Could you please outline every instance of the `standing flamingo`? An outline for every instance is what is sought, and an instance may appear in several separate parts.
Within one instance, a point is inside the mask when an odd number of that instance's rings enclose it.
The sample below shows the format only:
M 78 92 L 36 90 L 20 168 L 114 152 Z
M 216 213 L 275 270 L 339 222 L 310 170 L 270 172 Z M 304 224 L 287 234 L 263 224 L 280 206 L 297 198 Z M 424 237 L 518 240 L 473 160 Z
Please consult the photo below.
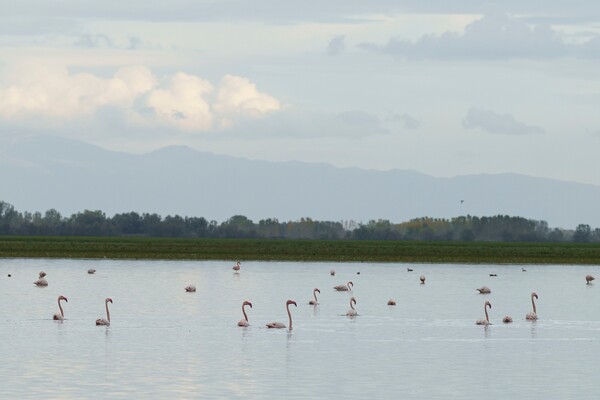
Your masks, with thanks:
M 286 305 L 286 309 L 288 314 L 289 322 L 289 330 L 292 330 L 292 319 L 291 314 L 289 309 L 289 305 L 292 304 L 297 307 L 297 305 L 295 301 L 291 300 L 287 300 Z M 286 325 L 280 322 L 272 322 L 266 324 L 266 327 L 269 328 L 279 329 L 286 328 Z
M 319 289 L 317 288 L 316 287 L 313 291 L 313 294 L 314 300 L 310 300 L 308 304 L 311 305 L 318 305 L 318 303 L 316 293 L 321 293 Z
M 527 313 L 526 316 L 526 320 L 536 321 L 538 319 L 537 317 L 536 310 L 536 306 L 534 300 L 534 296 L 536 300 L 537 298 L 538 300 L 538 296 L 534 291 L 531 295 L 531 299 L 533 308 L 533 312 Z
M 482 286 L 481 288 L 475 289 L 481 294 L 487 294 L 491 293 L 491 289 L 486 286 Z
M 485 319 L 481 319 L 476 321 L 476 324 L 479 325 L 486 325 L 484 326 L 491 325 L 491 323 L 489 322 L 489 318 L 488 314 L 487 309 L 488 306 L 491 310 L 492 306 L 491 303 L 488 301 L 487 300 L 484 304 Z
M 354 308 L 355 303 L 356 305 L 356 301 L 354 297 L 353 296 L 350 300 L 350 310 L 347 311 L 346 316 L 351 317 L 357 316 L 357 313 L 355 309 Z
M 421 284 L 425 284 L 425 280 L 426 280 L 425 276 L 421 275 L 420 278 L 420 280 Z
M 353 282 L 349 281 L 346 285 L 340 285 L 334 286 L 334 289 L 337 291 L 351 291 L 353 286 Z
M 240 271 L 241 266 L 239 260 L 232 268 L 236 273 Z
M 594 279 L 596 278 L 591 275 L 586 275 L 585 280 L 586 278 L 586 284 L 591 284 L 593 280 L 596 280 Z
M 196 292 L 196 287 L 193 285 L 189 285 L 184 288 L 186 292 Z
M 100 318 L 96 320 L 96 325 L 100 325 L 109 326 L 110 324 L 110 315 L 108 307 L 108 302 L 113 303 L 112 299 L 110 298 L 106 298 L 105 301 L 105 305 L 106 309 L 107 319 L 104 319 Z
M 253 304 L 248 301 L 244 301 L 242 305 L 242 310 L 244 318 L 245 319 L 240 320 L 237 325 L 240 327 L 245 327 L 249 326 L 248 318 L 244 308 L 246 305 L 250 306 L 251 309 Z
M 46 276 L 46 273 L 44 271 L 40 271 L 42 272 L 39 272 L 39 279 L 33 283 L 39 287 L 43 287 L 48 286 L 48 282 L 47 281 L 44 277 Z
M 68 299 L 62 295 L 58 297 L 58 305 L 60 312 L 60 314 L 56 313 L 53 316 L 53 320 L 58 320 L 63 321 L 64 319 L 64 313 L 60 302 L 63 300 L 68 303 Z

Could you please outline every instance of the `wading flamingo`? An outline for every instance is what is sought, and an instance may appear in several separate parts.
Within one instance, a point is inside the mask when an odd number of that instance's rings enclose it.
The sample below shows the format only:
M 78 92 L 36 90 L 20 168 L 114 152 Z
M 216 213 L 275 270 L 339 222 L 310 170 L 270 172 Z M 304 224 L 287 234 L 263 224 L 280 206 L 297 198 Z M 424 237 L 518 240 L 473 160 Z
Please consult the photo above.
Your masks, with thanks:
M 193 285 L 189 285 L 184 288 L 186 292 L 196 292 L 196 287 Z
M 335 276 L 335 270 L 331 269 L 333 270 L 330 270 L 330 274 L 331 276 Z
M 314 300 L 310 300 L 308 304 L 311 305 L 318 305 L 318 302 L 316 294 L 317 292 L 320 293 L 321 293 L 319 289 L 317 288 L 316 287 L 313 291 L 313 294 Z
M 596 278 L 591 275 L 586 275 L 585 280 L 586 278 L 586 284 L 591 284 L 593 280 L 596 280 L 594 279 Z
M 291 314 L 289 308 L 290 304 L 292 304 L 297 307 L 297 305 L 295 301 L 291 300 L 287 300 L 286 305 L 286 309 L 288 314 L 289 322 L 289 330 L 292 330 L 292 319 Z M 286 325 L 280 322 L 272 322 L 266 324 L 266 327 L 269 328 L 279 329 L 286 328 Z
M 536 321 L 537 320 L 536 307 L 534 300 L 534 296 L 536 300 L 537 298 L 538 300 L 538 296 L 534 291 L 531 295 L 531 299 L 533 308 L 533 312 L 527 313 L 526 316 L 526 320 Z
M 97 271 L 94 269 L 88 269 L 87 272 L 89 274 L 93 274 Z
M 513 321 L 512 317 L 511 317 L 508 315 L 504 317 L 502 321 L 504 322 L 502 323 L 512 323 Z
M 112 299 L 110 298 L 106 298 L 105 300 L 105 304 L 107 319 L 104 319 L 100 318 L 96 320 L 96 325 L 100 325 L 109 326 L 110 324 L 110 315 L 108 307 L 108 302 L 113 303 Z
M 53 316 L 53 320 L 60 320 L 60 321 L 64 320 L 64 313 L 60 302 L 63 300 L 68 303 L 68 299 L 62 295 L 58 297 L 58 305 L 60 312 L 60 314 L 56 313 Z
M 481 294 L 487 294 L 491 293 L 491 289 L 485 286 L 480 287 L 482 288 L 475 289 Z
M 246 305 L 250 306 L 251 309 L 253 304 L 248 301 L 244 301 L 242 305 L 242 310 L 244 318 L 245 319 L 240 320 L 237 325 L 240 327 L 245 327 L 249 326 L 248 318 L 244 308 Z
M 387 305 L 390 306 L 394 306 L 396 305 L 396 301 L 394 299 L 390 299 L 389 301 L 388 299 Z
M 241 267 L 239 260 L 232 268 L 235 272 L 239 272 Z
M 46 276 L 46 273 L 44 271 L 40 271 L 42 272 L 39 272 L 39 279 L 33 283 L 39 287 L 43 287 L 48 286 L 48 282 L 47 281 L 44 277 Z
M 346 285 L 339 285 L 332 287 L 337 291 L 351 291 L 353 286 L 353 282 L 349 281 Z
M 354 308 L 354 304 L 356 304 L 356 301 L 354 297 L 353 296 L 350 300 L 350 310 L 347 311 L 346 316 L 351 317 L 357 316 L 357 313 L 355 309 Z
M 490 302 L 488 301 L 487 300 L 484 304 L 485 319 L 481 319 L 476 321 L 476 324 L 479 325 L 491 325 L 490 321 L 489 323 L 489 318 L 487 310 L 487 306 L 488 307 L 491 309 L 492 306 Z
M 425 280 L 426 280 L 425 276 L 421 275 L 420 278 L 420 280 L 421 284 L 425 284 Z

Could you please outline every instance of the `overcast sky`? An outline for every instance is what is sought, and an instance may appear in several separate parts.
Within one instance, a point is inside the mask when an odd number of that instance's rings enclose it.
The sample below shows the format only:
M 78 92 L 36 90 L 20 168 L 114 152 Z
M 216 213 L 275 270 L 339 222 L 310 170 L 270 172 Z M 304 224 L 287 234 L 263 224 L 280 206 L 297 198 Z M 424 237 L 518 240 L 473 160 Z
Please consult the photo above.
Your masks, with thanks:
M 295 3 L 278 0 L 175 0 L 159 2 L 128 0 L 92 2 L 31 0 L 3 4 L 0 19 L 0 135 L 46 133 L 93 143 L 112 150 L 140 153 L 177 143 L 205 151 L 262 160 L 298 160 L 375 169 L 410 169 L 436 176 L 510 172 L 600 185 L 598 154 L 600 149 L 600 2 L 592 0 L 551 1 L 415 0 L 307 0 Z

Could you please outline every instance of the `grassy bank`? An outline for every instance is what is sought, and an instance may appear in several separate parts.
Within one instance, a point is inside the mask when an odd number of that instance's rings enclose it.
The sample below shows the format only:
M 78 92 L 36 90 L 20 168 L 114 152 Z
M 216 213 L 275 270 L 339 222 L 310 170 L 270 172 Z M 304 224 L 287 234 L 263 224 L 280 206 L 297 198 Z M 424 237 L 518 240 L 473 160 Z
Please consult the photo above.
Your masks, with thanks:
M 63 237 L 21 237 L 5 236 L 0 238 L 0 257 L 55 258 L 83 258 L 197 260 L 227 259 L 235 260 L 344 261 L 469 263 L 579 264 L 600 264 L 600 244 L 558 243 L 438 242 L 392 241 L 348 241 L 215 239 L 133 238 Z

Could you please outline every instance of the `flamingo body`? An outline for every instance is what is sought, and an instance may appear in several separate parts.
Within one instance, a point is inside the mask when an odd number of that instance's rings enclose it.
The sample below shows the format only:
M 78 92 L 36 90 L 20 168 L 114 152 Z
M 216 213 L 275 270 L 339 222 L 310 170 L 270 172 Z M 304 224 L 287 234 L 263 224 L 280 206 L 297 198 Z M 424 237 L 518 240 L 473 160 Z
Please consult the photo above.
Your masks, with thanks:
M 387 305 L 390 306 L 394 306 L 396 305 L 396 301 L 394 299 L 390 299 L 389 301 L 388 299 Z
M 196 287 L 193 285 L 189 285 L 184 288 L 186 292 L 196 292 Z
M 320 290 L 317 288 L 316 287 L 313 291 L 313 295 L 314 299 L 309 301 L 308 305 L 318 305 L 318 302 L 316 294 L 317 292 L 320 293 Z
M 507 316 L 504 317 L 502 321 L 504 322 L 502 323 L 512 323 L 513 321 L 512 317 L 511 317 L 507 315 Z
M 486 286 L 482 286 L 481 288 L 475 289 L 481 294 L 487 294 L 491 293 L 491 292 L 490 288 Z
M 93 274 L 97 271 L 94 269 L 88 269 L 87 272 L 89 274 Z
M 241 267 L 239 260 L 232 268 L 235 272 L 239 272 Z
M 585 280 L 586 278 L 586 284 L 591 284 L 593 280 L 596 280 L 594 279 L 596 278 L 591 275 L 586 275 Z
M 349 281 L 346 285 L 339 285 L 332 287 L 337 291 L 351 291 L 353 286 L 353 282 Z

